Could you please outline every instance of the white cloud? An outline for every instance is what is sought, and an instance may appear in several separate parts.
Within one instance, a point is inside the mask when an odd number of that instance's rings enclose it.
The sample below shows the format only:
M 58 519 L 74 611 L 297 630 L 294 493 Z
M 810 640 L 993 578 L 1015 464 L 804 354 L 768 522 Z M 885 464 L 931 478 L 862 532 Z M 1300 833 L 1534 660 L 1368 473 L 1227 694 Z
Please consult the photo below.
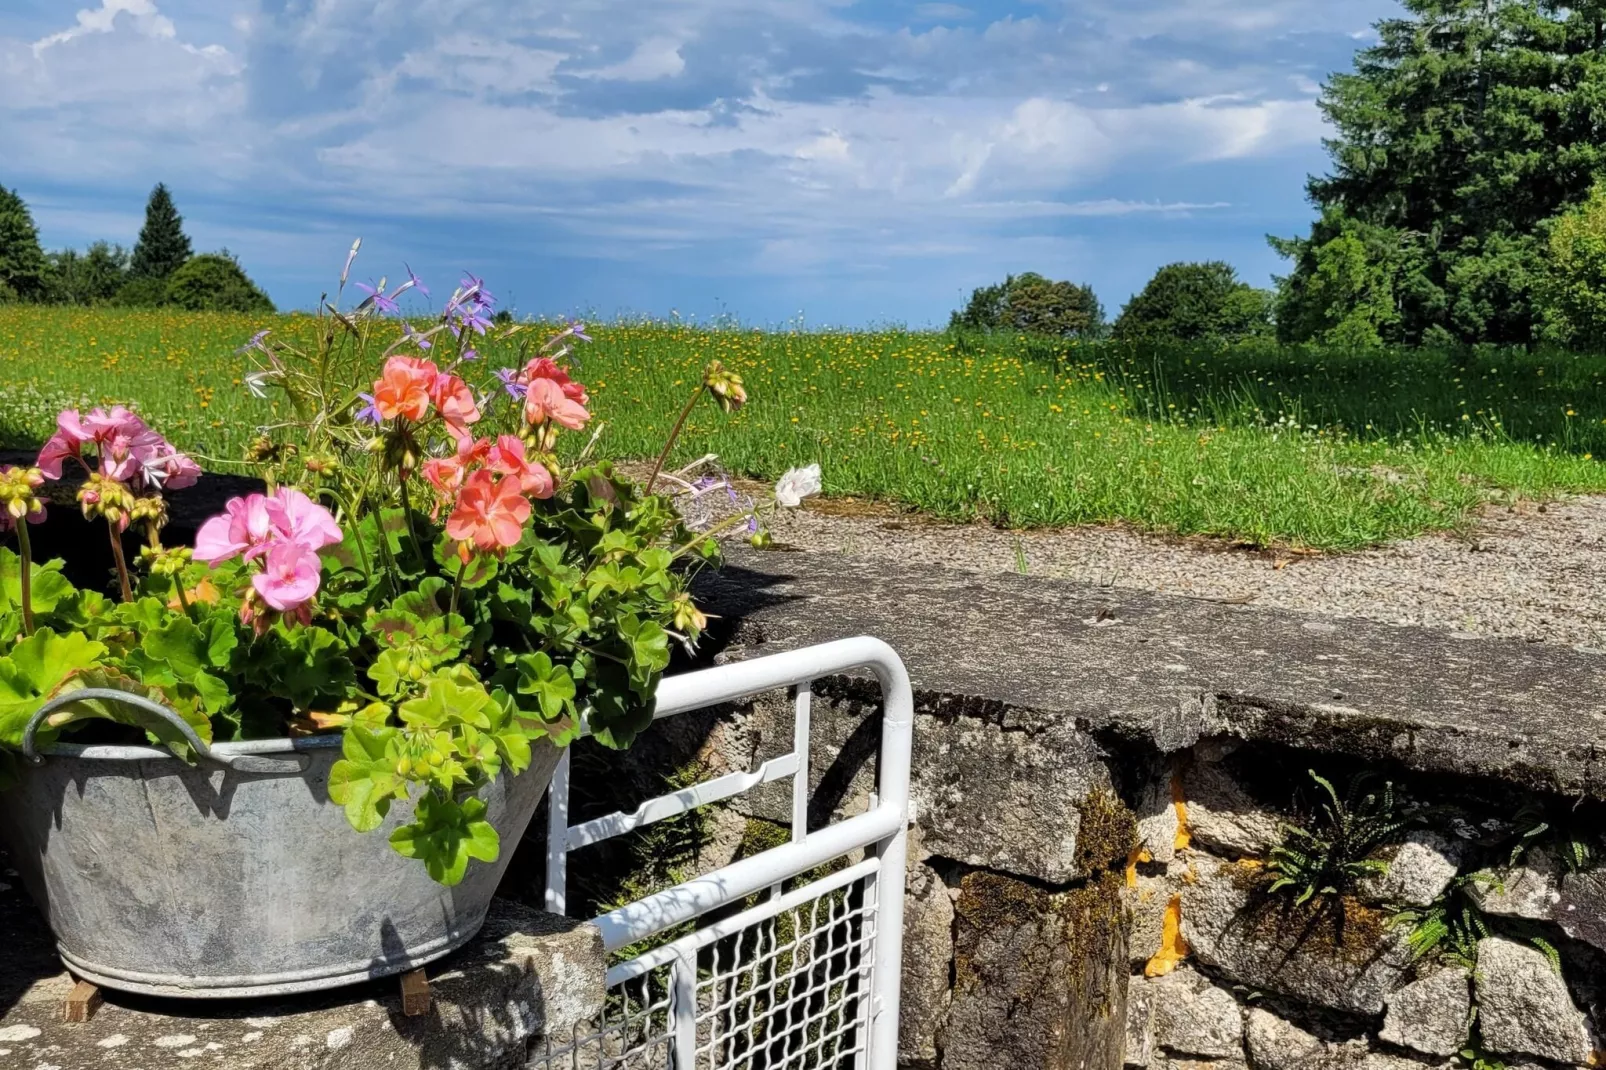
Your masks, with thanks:
M 660 37 L 647 40 L 638 44 L 630 56 L 621 62 L 594 69 L 573 72 L 579 77 L 603 80 L 614 80 L 630 82 L 643 82 L 675 77 L 685 70 L 685 61 L 681 54 L 681 41 Z
M 172 39 L 176 32 L 172 20 L 160 14 L 152 0 L 103 0 L 100 9 L 80 9 L 76 15 L 76 25 L 33 42 L 32 48 L 36 56 L 53 46 L 63 44 L 86 34 L 112 32 L 119 14 L 127 14 L 136 31 L 151 38 Z

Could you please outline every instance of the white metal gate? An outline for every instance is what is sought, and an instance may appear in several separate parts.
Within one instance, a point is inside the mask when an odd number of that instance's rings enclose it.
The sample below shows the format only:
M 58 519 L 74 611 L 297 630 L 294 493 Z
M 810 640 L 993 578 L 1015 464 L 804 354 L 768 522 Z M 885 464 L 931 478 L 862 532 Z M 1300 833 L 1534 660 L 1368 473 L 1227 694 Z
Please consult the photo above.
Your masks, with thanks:
M 767 782 L 792 780 L 791 841 L 595 918 L 612 953 L 724 908 L 743 907 L 608 969 L 609 1002 L 601 1019 L 578 1028 L 572 1037 L 548 1038 L 529 1065 L 534 1070 L 892 1070 L 896 1066 L 902 923 L 913 695 L 904 665 L 891 647 L 876 638 L 858 637 L 667 678 L 658 690 L 656 717 L 663 718 L 783 687 L 796 688 L 794 749 L 747 772 L 732 773 L 653 799 L 633 810 L 569 826 L 569 758 L 565 756 L 551 783 L 546 906 L 565 913 L 567 856 L 571 851 L 745 792 Z M 884 705 L 876 792 L 867 811 L 812 832 L 807 829 L 811 680 L 855 669 L 870 669 L 880 681 Z

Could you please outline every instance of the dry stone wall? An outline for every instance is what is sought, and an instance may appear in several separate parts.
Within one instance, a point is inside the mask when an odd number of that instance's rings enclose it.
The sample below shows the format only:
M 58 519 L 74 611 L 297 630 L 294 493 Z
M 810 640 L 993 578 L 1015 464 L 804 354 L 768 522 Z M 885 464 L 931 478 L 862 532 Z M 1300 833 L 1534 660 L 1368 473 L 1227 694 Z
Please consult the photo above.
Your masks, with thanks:
M 1600 740 L 1606 740 L 1606 657 L 1596 652 L 1496 641 L 1030 579 L 887 567 L 826 554 L 747 555 L 705 583 L 703 594 L 726 628 L 719 660 L 742 659 L 854 634 L 879 635 L 903 654 L 915 685 L 914 828 L 906 902 L 901 1062 L 912 1069 L 1380 1070 L 1594 1066 L 1606 1017 L 1606 868 L 1602 868 Z M 864 809 L 873 788 L 879 710 L 874 682 L 847 676 L 815 685 L 810 777 L 817 794 L 811 825 Z M 791 707 L 773 694 L 707 715 L 663 723 L 658 742 L 622 760 L 638 771 L 691 760 L 713 774 L 747 768 L 792 748 Z M 790 820 L 784 786 L 741 798 L 722 820 L 761 826 Z M 1343 823 L 1369 795 L 1388 797 L 1368 836 Z M 1314 770 L 1348 800 L 1335 814 Z M 1351 835 L 1363 850 L 1315 849 Z

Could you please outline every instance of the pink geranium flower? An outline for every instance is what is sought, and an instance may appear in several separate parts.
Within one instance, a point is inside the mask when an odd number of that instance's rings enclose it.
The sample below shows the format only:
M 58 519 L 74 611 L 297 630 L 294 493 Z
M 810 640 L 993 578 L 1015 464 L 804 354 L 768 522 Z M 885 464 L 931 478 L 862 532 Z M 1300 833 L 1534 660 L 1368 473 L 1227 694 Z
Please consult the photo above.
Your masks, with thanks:
M 115 406 L 108 410 L 97 408 L 84 417 L 77 410 L 65 410 L 58 415 L 57 431 L 41 449 L 37 464 L 48 479 L 61 479 L 65 460 L 73 457 L 88 470 L 89 464 L 84 455 L 85 447 L 94 447 L 98 471 L 107 478 L 149 489 L 180 489 L 193 485 L 202 472 L 192 459 L 175 448 L 134 413 L 122 406 Z
M 265 552 L 270 538 L 275 534 L 273 520 L 268 510 L 268 499 L 262 494 L 252 494 L 243 498 L 237 497 L 226 503 L 225 512 L 206 520 L 198 530 L 193 554 L 193 558 L 213 566 L 242 554 L 249 560 Z
M 276 530 L 282 538 L 305 546 L 314 552 L 327 546 L 342 542 L 342 532 L 330 512 L 299 490 L 290 486 L 281 486 L 266 504 L 266 509 Z
M 489 448 L 486 461 L 491 470 L 515 480 L 518 484 L 521 493 L 534 498 L 543 499 L 550 498 L 554 491 L 554 483 L 550 471 L 542 464 L 526 459 L 525 443 L 517 436 L 503 435 Z
M 64 462 L 69 458 L 82 459 L 82 447 L 95 439 L 93 433 L 84 426 L 81 416 L 77 410 L 64 410 L 58 414 L 57 431 L 43 446 L 37 460 L 37 465 L 48 479 L 59 480 L 62 476 Z
M 516 545 L 522 536 L 523 527 L 530 517 L 531 505 L 521 492 L 517 478 L 505 477 L 499 480 L 489 470 L 481 469 L 468 477 L 458 496 L 455 508 L 447 520 L 446 534 L 464 547 L 470 544 L 482 552 L 495 553 Z
M 310 603 L 322 580 L 318 550 L 342 541 L 342 531 L 328 510 L 294 487 L 281 486 L 272 497 L 256 494 L 230 499 L 223 514 L 208 519 L 198 531 L 193 558 L 214 565 L 241 555 L 247 561 L 261 559 L 261 568 L 250 580 L 257 598 L 271 609 L 304 623 L 310 622 Z M 248 599 L 241 618 L 259 626 L 264 623 Z
M 472 392 L 467 383 L 458 376 L 448 373 L 440 373 L 430 388 L 429 398 L 454 436 L 461 440 L 468 437 L 467 427 L 480 419 L 481 415 Z
M 561 385 L 550 378 L 535 378 L 530 381 L 525 399 L 525 418 L 529 424 L 539 426 L 549 421 L 572 430 L 580 430 L 590 420 L 590 414 L 584 406 L 566 395 Z
M 297 541 L 283 540 L 274 543 L 265 556 L 262 570 L 252 577 L 252 587 L 267 605 L 281 613 L 296 610 L 311 600 L 319 588 L 321 576 L 321 561 L 313 548 Z

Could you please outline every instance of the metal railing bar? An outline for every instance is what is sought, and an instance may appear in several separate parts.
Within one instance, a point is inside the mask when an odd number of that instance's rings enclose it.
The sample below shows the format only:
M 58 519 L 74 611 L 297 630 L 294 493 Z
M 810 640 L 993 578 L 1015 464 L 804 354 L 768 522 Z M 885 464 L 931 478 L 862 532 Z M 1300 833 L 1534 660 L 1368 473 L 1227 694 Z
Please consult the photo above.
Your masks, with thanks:
M 685 936 L 608 970 L 606 983 L 610 988 L 667 964 L 674 959 L 681 949 L 699 950 L 707 945 L 737 934 L 746 928 L 792 909 L 874 874 L 880 866 L 876 858 L 867 859 L 775 899 L 771 899 Z
M 568 828 L 566 840 L 569 851 L 630 832 L 636 829 L 742 793 L 755 787 L 795 775 L 798 765 L 796 754 L 787 754 L 768 760 L 752 772 L 735 772 L 676 791 L 672 794 L 647 800 L 630 813 L 617 812 Z
M 789 877 L 803 873 L 847 853 L 897 837 L 903 826 L 903 808 L 894 804 L 884 804 L 871 811 L 811 834 L 804 843 L 788 843 L 604 914 L 593 920 L 602 932 L 605 948 L 612 951 L 745 897 Z

